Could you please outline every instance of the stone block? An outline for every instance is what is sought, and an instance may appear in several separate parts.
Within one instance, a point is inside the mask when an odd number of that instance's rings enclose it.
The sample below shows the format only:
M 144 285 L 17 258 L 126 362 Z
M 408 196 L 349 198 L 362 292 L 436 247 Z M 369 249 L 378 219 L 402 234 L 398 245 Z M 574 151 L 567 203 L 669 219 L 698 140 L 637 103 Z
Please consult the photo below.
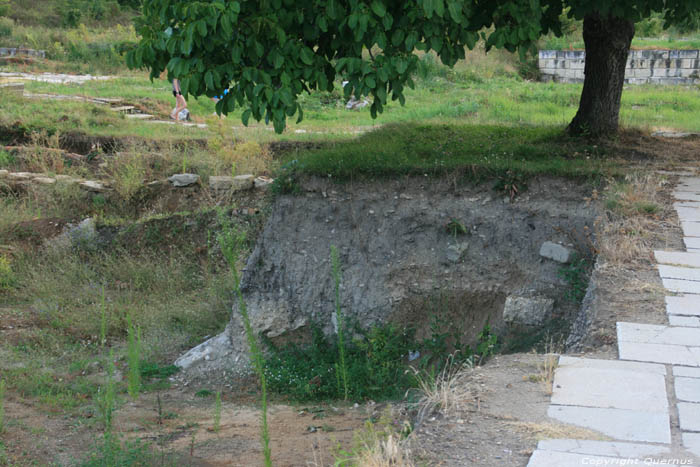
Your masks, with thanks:
M 36 183 L 46 185 L 51 185 L 56 183 L 56 179 L 48 177 L 37 177 L 32 180 Z
M 633 74 L 635 78 L 647 78 L 651 77 L 652 73 L 651 69 L 647 68 L 638 68 L 633 70 Z
M 696 378 L 676 377 L 674 381 L 675 390 L 677 399 L 683 401 L 696 403 L 700 403 L 700 379 Z
M 199 182 L 200 176 L 196 174 L 190 174 L 184 173 L 186 174 L 175 174 L 168 178 L 168 181 L 175 187 L 185 187 L 193 185 Z
M 542 257 L 556 261 L 565 264 L 571 261 L 575 251 L 556 243 L 549 241 L 543 243 L 540 249 L 539 253 Z
M 579 70 L 584 70 L 585 68 L 585 60 L 571 60 L 569 63 L 569 68 Z
M 695 327 L 700 327 L 700 317 L 694 316 L 669 315 L 668 317 L 670 326 Z
M 233 177 L 233 181 L 232 188 L 235 191 L 246 190 L 254 188 L 254 184 L 255 178 L 253 175 L 247 174 L 245 175 L 240 175 Z
M 551 59 L 556 58 L 557 54 L 558 53 L 554 50 L 540 50 L 539 53 L 539 58 L 542 59 Z
M 700 432 L 700 404 L 683 402 L 679 402 L 678 407 L 680 426 L 683 431 L 693 431 Z
M 529 326 L 535 326 L 542 325 L 551 316 L 554 306 L 554 300 L 543 297 L 538 297 L 534 298 L 514 296 L 508 296 L 505 302 L 503 314 L 504 322 Z
M 700 281 L 700 268 L 679 267 L 675 266 L 665 265 L 657 265 L 660 277 L 667 279 L 675 279 L 691 281 Z
M 629 342 L 618 342 L 619 355 L 620 359 L 678 365 L 700 367 L 700 349 L 692 350 L 686 346 Z
M 695 79 L 700 78 L 700 69 L 694 68 L 682 68 L 679 72 L 681 77 Z
M 550 417 L 563 422 L 592 429 L 618 440 L 641 442 L 652 442 L 669 444 L 671 440 L 670 425 L 668 413 L 633 410 L 626 410 L 596 407 L 584 407 L 551 405 L 547 412 Z
M 661 264 L 678 265 L 690 267 L 700 268 L 700 253 L 677 252 L 655 251 L 654 254 L 656 261 Z
M 697 59 L 699 55 L 699 50 L 674 50 L 669 53 L 670 58 L 691 59 Z
M 79 182 L 79 186 L 87 191 L 95 193 L 103 193 L 109 190 L 105 183 L 97 181 L 93 181 L 87 180 L 89 181 L 83 181 Z
M 613 457 L 632 458 L 644 458 L 652 456 L 662 456 L 670 453 L 669 447 L 665 446 L 631 443 L 587 440 L 571 439 L 551 439 L 538 442 L 537 449 L 542 450 Z
M 232 186 L 233 182 L 233 176 L 209 176 L 209 185 L 210 189 L 218 191 L 225 190 L 230 190 Z
M 700 378 L 700 368 L 694 368 L 678 366 L 673 366 L 673 375 L 677 377 Z
M 685 237 L 700 237 L 700 223 L 696 222 L 681 222 L 681 226 Z
M 683 433 L 682 436 L 683 445 L 688 451 L 692 452 L 695 456 L 700 456 L 700 433 Z

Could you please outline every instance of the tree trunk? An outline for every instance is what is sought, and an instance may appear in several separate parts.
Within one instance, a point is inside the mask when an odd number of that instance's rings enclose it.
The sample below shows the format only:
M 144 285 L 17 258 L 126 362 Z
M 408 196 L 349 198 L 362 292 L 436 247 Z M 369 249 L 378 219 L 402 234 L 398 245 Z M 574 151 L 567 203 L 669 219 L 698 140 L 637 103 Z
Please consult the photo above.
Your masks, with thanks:
M 568 128 L 570 134 L 598 137 L 616 133 L 618 129 L 619 113 L 626 65 L 631 43 L 635 30 L 633 22 L 621 18 L 611 17 L 602 17 L 596 13 L 584 17 L 583 36 L 586 54 L 585 58 L 584 83 L 578 111 Z

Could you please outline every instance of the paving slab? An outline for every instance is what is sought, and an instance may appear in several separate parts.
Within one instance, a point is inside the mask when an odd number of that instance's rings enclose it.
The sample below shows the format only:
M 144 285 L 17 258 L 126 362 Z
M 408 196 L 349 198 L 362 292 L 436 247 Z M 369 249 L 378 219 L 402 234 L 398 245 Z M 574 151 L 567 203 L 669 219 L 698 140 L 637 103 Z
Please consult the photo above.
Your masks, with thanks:
M 678 200 L 691 201 L 700 201 L 700 190 L 693 190 L 687 191 L 681 190 L 677 190 L 672 193 L 674 198 Z
M 696 237 L 684 237 L 683 240 L 685 245 L 687 249 L 700 249 L 700 238 Z
M 682 207 L 693 208 L 700 208 L 700 200 L 680 200 L 673 203 L 673 207 L 676 208 Z
M 558 367 L 585 368 L 621 370 L 635 372 L 642 372 L 663 375 L 667 375 L 666 367 L 660 364 L 614 360 L 592 359 L 562 355 L 559 359 Z
M 669 315 L 668 317 L 670 326 L 693 327 L 700 327 L 700 317 L 696 316 L 689 316 Z
M 676 377 L 674 380 L 675 390 L 677 399 L 688 402 L 700 403 L 700 378 Z
M 683 445 L 686 449 L 697 456 L 700 456 L 700 433 L 683 433 L 682 435 Z
M 666 308 L 668 314 L 691 316 L 700 316 L 700 297 L 696 295 L 682 295 L 678 296 L 665 296 Z
M 673 375 L 677 377 L 700 378 L 700 368 L 696 368 L 680 366 L 673 366 Z
M 700 178 L 694 177 L 681 177 L 675 189 L 677 191 L 700 191 Z
M 682 402 L 678 402 L 678 408 L 681 431 L 691 431 L 700 432 L 700 404 L 696 403 Z
M 685 346 L 642 343 L 618 341 L 618 348 L 620 359 L 638 361 L 660 363 L 696 367 L 700 367 L 700 349 Z
M 675 251 L 674 252 L 662 251 L 655 251 L 654 254 L 657 262 L 661 264 L 666 264 L 700 268 L 700 253 L 679 252 Z
M 700 329 L 634 323 L 617 322 L 618 341 L 659 344 L 700 347 Z
M 700 268 L 671 266 L 661 264 L 657 266 L 661 278 L 670 279 L 676 279 L 692 281 L 700 281 Z
M 676 293 L 693 294 L 700 294 L 700 282 L 696 281 L 692 281 L 675 279 L 670 279 L 662 278 L 663 285 L 668 291 Z
M 646 372 L 639 367 L 628 367 L 627 362 L 611 361 L 603 361 L 607 367 L 585 367 L 586 359 L 579 359 L 579 365 L 571 365 L 561 360 L 555 374 L 551 404 L 558 405 L 588 407 L 611 408 L 666 413 L 668 409 L 664 371 Z M 656 368 L 661 365 L 651 365 Z M 576 359 L 566 359 L 571 361 Z
M 620 459 L 611 457 L 595 456 L 587 454 L 581 454 L 541 450 L 536 450 L 532 455 L 526 467 L 580 467 L 584 465 L 620 465 Z
M 700 237 L 700 222 L 690 222 L 681 220 L 681 227 L 683 231 L 684 236 L 691 237 Z
M 627 458 L 640 458 L 652 456 L 660 456 L 671 453 L 668 446 L 633 443 L 602 441 L 571 439 L 540 440 L 536 448 L 539 450 L 595 455 L 608 457 Z
M 693 207 L 689 207 L 677 206 L 676 209 L 678 216 L 681 221 L 694 222 L 700 222 L 700 209 L 695 208 Z
M 667 444 L 671 442 L 670 425 L 668 413 L 658 412 L 650 412 L 638 410 L 627 410 L 610 408 L 565 406 L 551 405 L 548 410 L 548 416 L 562 422 L 592 429 L 618 440 L 641 442 L 655 442 Z M 614 391 L 614 387 L 610 387 L 611 391 Z

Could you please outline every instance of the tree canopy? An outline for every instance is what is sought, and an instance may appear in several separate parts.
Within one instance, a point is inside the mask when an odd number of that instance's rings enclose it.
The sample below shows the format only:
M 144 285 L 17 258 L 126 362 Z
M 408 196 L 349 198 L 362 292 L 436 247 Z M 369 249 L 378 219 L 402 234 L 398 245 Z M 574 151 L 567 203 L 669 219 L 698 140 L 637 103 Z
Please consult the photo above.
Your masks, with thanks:
M 224 90 L 230 90 L 217 104 L 217 111 L 225 114 L 241 110 L 244 125 L 252 118 L 273 123 L 276 131 L 281 132 L 288 117 L 302 118 L 303 112 L 296 98 L 303 92 L 312 90 L 331 91 L 337 78 L 347 80 L 344 95 L 372 96 L 371 110 L 373 118 L 381 112 L 389 99 L 405 103 L 404 89 L 414 84 L 411 78 L 419 60 L 414 51 L 434 51 L 445 65 L 452 66 L 481 40 L 485 41 L 487 50 L 493 47 L 524 53 L 533 49 L 540 36 L 549 32 L 561 33 L 560 17 L 567 6 L 569 16 L 581 19 L 593 14 L 623 18 L 632 22 L 647 16 L 653 11 L 664 11 L 668 22 L 678 21 L 700 5 L 700 0 L 408 0 L 404 1 L 382 0 L 144 0 L 142 15 L 136 22 L 141 43 L 127 56 L 128 66 L 149 68 L 153 79 L 167 69 L 169 79 L 179 78 L 184 96 L 221 96 Z

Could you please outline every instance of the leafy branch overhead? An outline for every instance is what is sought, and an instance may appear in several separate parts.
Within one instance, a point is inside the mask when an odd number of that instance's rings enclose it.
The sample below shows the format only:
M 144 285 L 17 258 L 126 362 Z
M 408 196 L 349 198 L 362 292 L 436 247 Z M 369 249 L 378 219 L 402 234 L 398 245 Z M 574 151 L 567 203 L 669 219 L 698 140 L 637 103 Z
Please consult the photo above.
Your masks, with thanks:
M 234 1 L 146 0 L 136 28 L 143 39 L 127 58 L 130 68 L 149 68 L 153 79 L 167 69 L 169 78 L 179 78 L 184 95 L 214 97 L 229 91 L 217 105 L 217 112 L 227 114 L 240 109 L 244 125 L 251 118 L 273 122 L 276 132 L 283 131 L 287 117 L 304 117 L 297 98 L 302 92 L 314 90 L 332 91 L 337 77 L 349 81 L 344 88 L 345 96 L 371 96 L 373 103 L 370 110 L 373 117 L 382 112 L 389 99 L 405 103 L 404 89 L 413 86 L 412 75 L 417 65 L 416 50 L 436 52 L 445 65 L 451 66 L 465 56 L 465 47 L 472 49 L 480 38 L 485 40 L 488 48 L 494 47 L 525 51 L 532 48 L 540 35 L 557 26 L 559 11 L 555 8 L 544 8 L 539 0 L 479 2 L 475 1 L 435 0 L 392 1 L 388 0 L 276 0 Z

